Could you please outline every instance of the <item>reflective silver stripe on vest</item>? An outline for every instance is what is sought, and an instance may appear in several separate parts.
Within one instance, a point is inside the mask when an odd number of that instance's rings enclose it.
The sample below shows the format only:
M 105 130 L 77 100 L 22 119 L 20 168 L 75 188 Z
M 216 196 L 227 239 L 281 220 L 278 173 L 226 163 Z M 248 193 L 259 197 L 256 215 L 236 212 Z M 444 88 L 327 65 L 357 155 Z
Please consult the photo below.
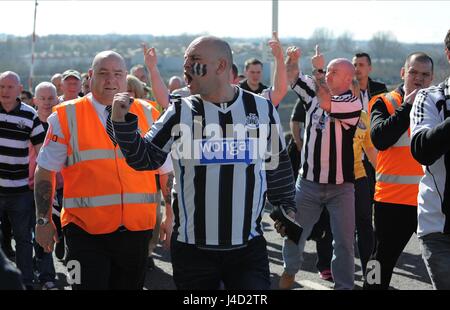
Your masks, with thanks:
M 153 203 L 157 202 L 157 198 L 158 192 L 157 194 L 143 193 L 144 194 L 138 193 L 125 193 L 123 196 L 123 200 L 124 204 L 141 203 Z
M 419 184 L 420 180 L 421 180 L 422 176 L 407 176 L 391 175 L 376 173 L 376 180 L 381 182 L 397 184 Z
M 74 152 L 71 156 L 68 156 L 67 165 L 68 166 L 70 166 L 83 161 L 93 160 L 106 159 L 116 159 L 115 150 L 94 149 L 92 150 L 81 151 L 75 154 Z M 124 158 L 123 153 L 118 148 L 117 153 L 117 157 L 120 158 Z
M 82 161 L 102 159 L 112 159 L 116 158 L 114 150 L 94 149 L 93 150 L 79 151 L 78 134 L 76 116 L 75 104 L 67 104 L 65 108 L 66 108 L 66 112 L 69 132 L 70 138 L 70 144 L 72 148 L 72 155 L 68 156 L 66 165 L 69 166 L 73 165 Z M 118 158 L 124 158 L 123 153 L 118 148 L 117 154 Z
M 405 132 L 393 146 L 394 147 L 410 147 L 411 140 L 410 139 L 408 132 L 408 130 L 405 131 Z M 399 106 L 394 96 L 393 96 L 390 92 L 386 94 L 385 97 L 391 104 L 394 108 L 394 110 L 398 108 Z
M 70 156 L 74 162 L 76 162 L 80 161 L 79 155 L 78 134 L 76 116 L 76 111 L 75 104 L 67 104 L 65 107 L 66 111 L 68 127 L 70 137 L 70 141 L 69 142 L 72 148 L 72 156 Z M 68 166 L 70 164 L 68 163 L 67 163 Z M 68 161 L 69 162 L 69 158 Z
M 393 105 L 394 109 L 398 108 L 399 107 L 396 100 L 395 101 L 395 97 L 389 92 L 390 93 L 386 93 L 385 98 Z
M 153 121 L 152 110 L 153 108 L 150 103 L 138 99 L 138 100 L 143 106 L 142 108 L 148 124 L 148 125 L 150 129 L 153 124 L 154 120 Z M 143 134 L 145 134 L 144 132 Z
M 156 194 L 144 193 L 135 193 L 131 194 L 124 194 L 122 200 L 122 195 L 118 194 L 99 196 L 88 197 L 70 198 L 63 198 L 63 208 L 87 208 L 100 207 L 114 205 L 122 204 L 145 203 L 153 203 L 157 201 Z

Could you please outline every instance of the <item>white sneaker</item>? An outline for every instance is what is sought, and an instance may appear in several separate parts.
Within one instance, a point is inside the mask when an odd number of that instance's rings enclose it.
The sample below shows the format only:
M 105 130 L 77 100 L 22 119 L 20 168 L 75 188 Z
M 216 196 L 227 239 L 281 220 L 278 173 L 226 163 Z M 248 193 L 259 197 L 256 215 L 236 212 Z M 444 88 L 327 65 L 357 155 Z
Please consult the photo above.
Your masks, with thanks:
M 58 290 L 57 286 L 56 286 L 55 282 L 50 281 L 45 283 L 42 286 L 42 290 Z

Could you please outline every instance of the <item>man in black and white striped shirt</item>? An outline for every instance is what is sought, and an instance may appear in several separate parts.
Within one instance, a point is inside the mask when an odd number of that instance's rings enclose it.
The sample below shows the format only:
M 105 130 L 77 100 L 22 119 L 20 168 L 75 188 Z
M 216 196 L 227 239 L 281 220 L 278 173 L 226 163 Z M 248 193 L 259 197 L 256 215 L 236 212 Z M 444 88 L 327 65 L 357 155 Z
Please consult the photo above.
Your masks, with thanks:
M 171 104 L 166 112 L 154 125 L 144 139 L 137 137 L 135 116 L 128 113 L 129 101 L 126 95 L 116 96 L 113 105 L 113 119 L 115 135 L 128 164 L 138 170 L 154 169 L 162 164 L 168 153 L 171 152 L 176 180 L 174 208 L 175 223 L 171 247 L 172 261 L 175 283 L 179 289 L 218 289 L 221 280 L 227 289 L 270 289 L 268 255 L 261 225 L 262 213 L 266 194 L 271 204 L 284 206 L 286 212 L 295 213 L 294 184 L 290 163 L 285 147 L 278 114 L 272 104 L 264 98 L 229 84 L 232 55 L 228 43 L 215 37 L 201 37 L 194 40 L 185 52 L 185 78 L 193 96 L 180 99 Z
M 298 246 L 286 238 L 283 248 L 283 256 L 285 263 L 285 271 L 280 279 L 280 288 L 286 289 L 291 287 L 295 279 L 295 275 L 301 267 L 303 252 L 306 240 L 325 206 L 329 211 L 333 237 L 334 253 L 331 267 L 336 289 L 352 289 L 354 284 L 354 252 L 353 248 L 354 236 L 354 172 L 353 139 L 362 106 L 360 100 L 352 94 L 350 90 L 354 73 L 354 67 L 349 60 L 341 58 L 333 60 L 328 64 L 326 78 L 323 71 L 324 59 L 316 46 L 316 55 L 312 58 L 315 79 L 299 73 L 298 62 L 300 55 L 300 51 L 297 47 L 288 48 L 288 58 L 287 62 L 288 78 L 294 91 L 303 99 L 306 113 L 305 131 L 303 141 L 302 156 L 304 160 L 296 183 L 297 220 L 304 230 Z
M 23 87 L 17 74 L 8 70 L 0 75 L 0 218 L 5 214 L 9 215 L 16 244 L 16 263 L 22 273 L 24 285 L 31 288 L 33 279 L 32 262 L 32 222 L 34 212 L 33 195 L 29 187 L 29 147 L 30 141 L 37 154 L 44 140 L 45 134 L 37 113 L 33 108 L 18 99 Z

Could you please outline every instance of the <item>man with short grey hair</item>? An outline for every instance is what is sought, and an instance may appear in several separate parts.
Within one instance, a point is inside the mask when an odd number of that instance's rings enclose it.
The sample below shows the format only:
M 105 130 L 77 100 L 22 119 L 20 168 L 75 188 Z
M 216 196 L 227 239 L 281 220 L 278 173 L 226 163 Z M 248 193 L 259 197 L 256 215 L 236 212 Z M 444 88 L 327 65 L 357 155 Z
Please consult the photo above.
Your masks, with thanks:
M 184 82 L 183 81 L 179 76 L 172 76 L 169 80 L 168 86 L 169 92 L 170 93 L 172 93 L 174 90 L 182 88 L 184 86 Z
M 140 64 L 133 66 L 130 70 L 130 74 L 136 77 L 142 82 L 146 85 L 147 85 L 148 81 L 147 73 L 144 66 Z
M 62 84 L 62 75 L 61 73 L 57 73 L 53 75 L 51 79 L 51 83 L 56 87 L 58 97 L 63 95 Z
M 45 133 L 48 131 L 49 126 L 47 122 L 48 117 L 51 115 L 53 107 L 58 104 L 58 100 L 56 88 L 51 82 L 42 82 L 36 86 L 33 101 L 37 108 L 38 116 L 44 129 Z M 52 253 L 46 253 L 42 247 L 34 240 L 35 259 L 39 275 L 37 276 L 42 289 L 45 290 L 57 290 L 55 281 L 56 275 Z M 34 173 L 36 166 L 36 160 L 37 154 L 30 148 L 30 178 L 29 185 L 32 190 L 34 187 Z M 59 247 L 64 246 L 61 240 L 60 221 L 58 219 L 59 235 L 59 240 L 61 243 L 56 244 Z M 62 188 L 62 178 L 59 174 L 57 177 L 57 188 Z

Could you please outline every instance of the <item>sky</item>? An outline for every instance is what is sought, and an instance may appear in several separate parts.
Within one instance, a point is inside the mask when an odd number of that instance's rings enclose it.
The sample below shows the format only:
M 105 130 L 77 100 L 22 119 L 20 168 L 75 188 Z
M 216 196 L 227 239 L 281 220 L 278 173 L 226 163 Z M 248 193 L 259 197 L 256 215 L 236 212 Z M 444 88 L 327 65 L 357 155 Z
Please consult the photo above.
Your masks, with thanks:
M 52 34 L 124 34 L 178 35 L 183 33 L 194 34 L 206 33 L 222 37 L 232 37 L 243 38 L 250 37 L 269 38 L 272 30 L 272 0 L 255 0 L 247 1 L 229 0 L 177 1 L 173 0 L 159 1 L 70 1 L 40 0 L 37 10 L 36 33 L 41 36 Z M 346 32 L 350 33 L 354 40 L 370 40 L 374 33 L 381 31 L 392 33 L 398 41 L 408 43 L 441 43 L 450 26 L 450 1 L 377 1 L 328 1 L 278 0 L 279 22 L 278 27 L 279 37 L 294 37 L 309 38 L 316 28 L 328 28 L 336 37 Z M 0 0 L 0 33 L 26 36 L 31 34 L 33 28 L 34 0 L 10 1 Z

